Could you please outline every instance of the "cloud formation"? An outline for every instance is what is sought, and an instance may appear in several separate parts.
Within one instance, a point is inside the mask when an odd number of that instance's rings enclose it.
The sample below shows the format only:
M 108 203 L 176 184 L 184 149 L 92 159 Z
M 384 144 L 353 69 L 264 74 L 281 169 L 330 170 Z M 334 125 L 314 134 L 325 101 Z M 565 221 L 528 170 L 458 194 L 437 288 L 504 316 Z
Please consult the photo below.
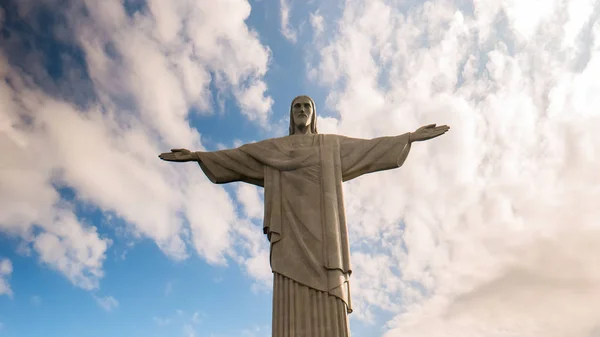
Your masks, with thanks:
M 259 125 L 266 125 L 273 100 L 267 94 L 263 77 L 268 67 L 270 51 L 245 23 L 251 7 L 246 0 L 232 0 L 213 2 L 181 1 L 174 3 L 152 0 L 134 10 L 125 2 L 115 0 L 70 2 L 62 13 L 50 12 L 56 3 L 52 0 L 34 3 L 14 2 L 2 24 L 12 34 L 4 34 L 0 61 L 0 110 L 0 148 L 5 156 L 0 185 L 0 230 L 21 240 L 47 265 L 61 272 L 76 285 L 85 289 L 97 289 L 103 274 L 103 263 L 111 240 L 98 234 L 97 229 L 78 218 L 74 203 L 63 198 L 60 189 L 67 188 L 75 192 L 75 201 L 101 210 L 107 218 L 107 226 L 118 226 L 109 220 L 114 216 L 125 221 L 128 231 L 138 237 L 151 239 L 170 257 L 181 260 L 191 254 L 185 242 L 190 242 L 197 253 L 211 263 L 224 264 L 226 254 L 232 254 L 230 226 L 237 221 L 232 200 L 222 187 L 210 184 L 195 165 L 169 165 L 158 160 L 157 154 L 174 147 L 186 147 L 202 151 L 201 135 L 188 122 L 189 113 L 209 114 L 219 107 L 209 88 L 214 87 L 218 97 L 229 97 L 240 106 L 242 114 Z M 38 39 L 43 30 L 57 40 L 58 59 L 48 60 L 52 55 L 43 51 Z M 56 15 L 57 25 L 48 27 L 37 21 L 41 13 Z M 7 18 L 18 20 L 31 28 L 28 34 L 14 30 Z M 50 61 L 54 62 L 58 70 L 42 68 Z
M 8 279 L 12 273 L 13 269 L 12 268 L 12 264 L 10 260 L 6 258 L 2 258 L 0 261 L 0 295 L 6 295 L 12 297 L 13 293 L 9 283 L 8 284 Z
M 386 336 L 588 336 L 599 328 L 600 274 L 595 258 L 600 240 L 600 174 L 600 135 L 593 127 L 600 124 L 600 28 L 597 0 L 523 1 L 418 1 L 348 0 L 341 2 L 342 13 L 333 13 L 325 4 L 310 17 L 314 41 L 308 73 L 328 94 L 325 106 L 339 115 L 318 120 L 320 131 L 367 138 L 411 131 L 426 123 L 449 124 L 453 129 L 441 138 L 414 146 L 403 168 L 362 177 L 344 186 L 352 246 L 354 320 L 376 321 L 375 308 L 393 313 L 396 317 L 386 325 Z M 107 219 L 120 218 L 135 236 L 152 240 L 172 259 L 185 259 L 193 251 L 212 264 L 225 264 L 229 255 L 265 290 L 271 280 L 266 241 L 256 220 L 263 215 L 260 194 L 254 186 L 236 185 L 231 196 L 220 186 L 210 184 L 195 165 L 168 165 L 157 160 L 158 153 L 180 145 L 203 151 L 202 136 L 188 124 L 190 114 L 209 115 L 222 106 L 224 96 L 233 100 L 247 119 L 266 127 L 272 104 L 264 77 L 268 69 L 271 51 L 245 23 L 251 8 L 246 0 L 164 2 L 151 0 L 136 10 L 117 0 L 72 2 L 47 32 L 60 43 L 56 57 L 57 69 L 43 69 L 50 56 L 35 41 L 42 28 L 36 15 L 55 6 L 54 0 L 15 2 L 12 14 L 0 13 L 0 25 L 8 29 L 15 17 L 30 26 L 30 34 L 2 34 L 0 60 L 0 148 L 4 156 L 0 177 L 0 231 L 23 242 L 45 264 L 64 274 L 75 285 L 90 290 L 98 288 L 111 239 L 78 217 L 75 203 L 63 198 L 62 189 L 74 190 L 76 203 L 97 208 L 106 216 L 108 226 L 120 226 Z M 281 0 L 281 28 L 295 41 L 303 37 L 289 26 L 289 2 Z M 8 280 L 13 264 L 3 259 L 0 276 L 0 294 L 11 294 Z M 109 296 L 98 301 L 114 309 L 116 300 Z M 234 200 L 242 206 L 237 213 Z M 196 334 L 192 325 L 186 332 Z
M 327 105 L 339 115 L 319 122 L 321 130 L 365 138 L 409 132 L 426 123 L 450 124 L 451 132 L 438 139 L 414 145 L 405 166 L 397 170 L 363 177 L 345 186 L 354 268 L 353 278 L 354 318 L 373 322 L 374 307 L 397 314 L 386 326 L 386 336 L 589 336 L 600 320 L 600 274 L 593 257 L 600 253 L 593 242 L 600 242 L 600 175 L 600 137 L 592 125 L 600 125 L 600 86 L 595 77 L 600 71 L 600 8 L 595 1 L 518 2 L 450 1 L 406 2 L 346 0 L 340 22 L 316 37 L 318 59 L 311 71 L 318 83 L 328 92 Z
M 119 304 L 119 303 L 115 298 L 111 296 L 99 297 L 94 296 L 94 298 L 98 304 L 101 308 L 108 312 L 112 311 L 117 308 L 118 308 Z
M 297 43 L 297 33 L 290 23 L 290 18 L 291 6 L 289 0 L 280 0 L 280 23 L 281 27 L 280 29 L 283 36 L 289 41 L 293 43 Z

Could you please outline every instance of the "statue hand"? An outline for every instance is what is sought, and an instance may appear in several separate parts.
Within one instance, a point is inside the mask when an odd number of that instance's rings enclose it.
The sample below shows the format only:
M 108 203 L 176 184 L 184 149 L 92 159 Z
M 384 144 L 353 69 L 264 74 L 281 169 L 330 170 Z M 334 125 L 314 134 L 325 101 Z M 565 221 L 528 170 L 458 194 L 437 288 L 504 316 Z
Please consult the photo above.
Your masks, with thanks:
M 171 152 L 163 153 L 159 154 L 159 158 L 166 161 L 179 162 L 198 161 L 195 157 L 192 152 L 186 149 L 172 149 Z
M 424 126 L 419 128 L 414 132 L 410 133 L 410 142 L 428 140 L 439 136 L 447 132 L 451 128 L 447 125 L 437 126 L 436 128 L 436 124 L 432 124 Z

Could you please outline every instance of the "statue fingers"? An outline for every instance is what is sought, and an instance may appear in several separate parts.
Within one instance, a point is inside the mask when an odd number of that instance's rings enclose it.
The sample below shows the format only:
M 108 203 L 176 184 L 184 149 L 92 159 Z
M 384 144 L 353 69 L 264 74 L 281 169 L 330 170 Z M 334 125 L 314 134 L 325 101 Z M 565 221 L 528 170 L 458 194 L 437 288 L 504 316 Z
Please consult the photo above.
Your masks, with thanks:
M 426 132 L 426 137 L 425 135 L 424 139 L 432 139 L 437 137 L 440 136 L 445 133 L 445 131 L 439 130 L 428 130 L 428 132 Z
M 446 130 L 441 130 L 436 132 L 434 137 L 437 137 L 442 135 L 446 133 L 448 131 Z
M 449 127 L 445 126 L 439 126 L 441 127 L 436 127 L 436 128 L 431 130 L 431 132 L 438 133 L 444 133 L 448 131 L 449 129 Z
M 172 153 L 161 153 L 159 156 L 160 159 L 165 160 L 172 160 L 174 157 Z

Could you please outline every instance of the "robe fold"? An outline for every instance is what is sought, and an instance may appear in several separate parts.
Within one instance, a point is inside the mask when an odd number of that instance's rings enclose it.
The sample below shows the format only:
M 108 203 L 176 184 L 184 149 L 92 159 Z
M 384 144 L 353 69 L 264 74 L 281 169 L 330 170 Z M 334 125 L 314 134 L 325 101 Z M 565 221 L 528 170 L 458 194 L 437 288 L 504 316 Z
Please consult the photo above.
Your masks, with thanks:
M 208 178 L 216 184 L 240 181 L 264 187 L 264 231 L 270 242 L 270 263 L 276 278 L 281 276 L 314 290 L 326 293 L 337 298 L 343 302 L 348 313 L 352 312 L 349 284 L 351 270 L 348 235 L 343 200 L 342 183 L 367 173 L 396 168 L 403 164 L 410 150 L 408 134 L 370 139 L 359 139 L 335 135 L 317 134 L 313 135 L 294 135 L 247 144 L 235 149 L 207 152 L 196 152 L 200 166 Z

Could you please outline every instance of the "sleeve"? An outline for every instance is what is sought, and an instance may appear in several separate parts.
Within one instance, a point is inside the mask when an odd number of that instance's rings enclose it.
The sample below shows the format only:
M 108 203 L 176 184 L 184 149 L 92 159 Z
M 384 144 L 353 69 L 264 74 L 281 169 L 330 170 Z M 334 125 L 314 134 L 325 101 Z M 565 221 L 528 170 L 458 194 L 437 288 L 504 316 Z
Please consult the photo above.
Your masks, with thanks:
M 210 181 L 216 184 L 221 184 L 240 181 L 263 187 L 264 187 L 264 165 L 259 162 L 240 148 L 209 152 L 195 152 L 200 166 L 203 171 Z
M 345 137 L 340 137 L 340 151 L 342 171 L 342 181 L 348 181 L 364 174 L 385 170 L 393 169 L 402 166 L 407 157 L 411 147 L 409 140 L 409 133 L 391 137 L 382 137 L 371 139 L 361 139 Z

